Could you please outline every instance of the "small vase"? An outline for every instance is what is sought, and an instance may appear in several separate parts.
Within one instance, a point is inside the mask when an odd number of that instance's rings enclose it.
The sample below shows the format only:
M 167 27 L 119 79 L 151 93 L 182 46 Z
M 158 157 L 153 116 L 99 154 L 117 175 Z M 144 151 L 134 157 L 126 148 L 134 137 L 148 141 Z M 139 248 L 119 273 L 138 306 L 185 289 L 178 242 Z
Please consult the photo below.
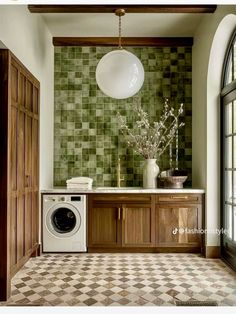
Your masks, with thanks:
M 158 166 L 156 163 L 156 159 L 146 159 L 145 162 L 143 172 L 143 188 L 148 189 L 153 189 L 157 188 L 157 177 L 160 171 Z

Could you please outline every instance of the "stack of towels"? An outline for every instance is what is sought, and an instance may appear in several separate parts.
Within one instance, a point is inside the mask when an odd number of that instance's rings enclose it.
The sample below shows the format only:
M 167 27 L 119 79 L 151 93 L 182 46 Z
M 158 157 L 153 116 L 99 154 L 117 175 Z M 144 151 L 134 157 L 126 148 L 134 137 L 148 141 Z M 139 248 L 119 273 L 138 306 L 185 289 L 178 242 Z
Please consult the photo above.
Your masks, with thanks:
M 93 179 L 88 177 L 74 177 L 66 181 L 67 185 L 67 189 L 73 189 L 88 190 L 92 189 L 92 187 Z

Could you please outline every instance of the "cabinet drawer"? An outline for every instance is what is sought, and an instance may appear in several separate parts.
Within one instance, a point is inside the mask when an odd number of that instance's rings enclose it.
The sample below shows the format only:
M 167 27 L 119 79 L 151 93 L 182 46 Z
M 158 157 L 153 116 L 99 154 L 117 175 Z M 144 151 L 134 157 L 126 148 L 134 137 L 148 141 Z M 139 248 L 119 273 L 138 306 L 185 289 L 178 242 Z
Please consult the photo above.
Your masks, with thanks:
M 98 195 L 93 195 L 93 197 L 92 197 L 94 202 L 112 202 L 110 201 L 117 202 L 151 202 L 151 195 L 143 195 L 137 194 L 139 195 L 134 194 L 130 194 L 126 195 L 122 194 L 96 194 Z
M 156 202 L 191 202 L 200 203 L 202 199 L 202 196 L 199 194 L 181 194 L 178 193 L 174 194 L 170 194 L 156 195 Z

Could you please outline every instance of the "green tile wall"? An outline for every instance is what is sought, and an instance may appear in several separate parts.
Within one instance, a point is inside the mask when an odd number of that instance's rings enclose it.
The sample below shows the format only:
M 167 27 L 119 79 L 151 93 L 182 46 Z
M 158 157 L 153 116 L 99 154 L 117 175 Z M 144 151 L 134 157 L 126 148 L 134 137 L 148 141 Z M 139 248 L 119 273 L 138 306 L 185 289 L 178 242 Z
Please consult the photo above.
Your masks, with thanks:
M 116 169 L 118 154 L 121 159 L 121 172 L 125 179 L 122 186 L 142 186 L 142 174 L 143 158 L 133 153 L 132 149 L 127 148 L 122 135 L 119 130 L 116 115 L 117 111 L 124 115 L 131 127 L 135 117 L 132 107 L 135 98 L 141 100 L 142 106 L 149 114 L 152 121 L 159 117 L 162 108 L 164 96 L 170 98 L 173 106 L 177 106 L 180 102 L 184 102 L 184 114 L 181 120 L 185 122 L 185 127 L 180 130 L 179 147 L 179 168 L 187 169 L 189 173 L 187 185 L 191 185 L 192 148 L 191 127 L 192 103 L 191 92 L 192 86 L 191 47 L 180 47 L 176 48 L 170 47 L 159 48 L 143 47 L 129 47 L 128 50 L 132 52 L 142 61 L 145 71 L 145 80 L 142 89 L 134 97 L 124 100 L 116 100 L 106 96 L 100 91 L 96 83 L 95 76 L 96 65 L 103 55 L 112 50 L 112 48 L 102 47 L 55 47 L 55 109 L 54 132 L 54 186 L 64 186 L 67 179 L 73 176 L 88 176 L 94 178 L 94 186 L 116 186 Z M 168 168 L 169 163 L 168 151 L 158 161 L 161 170 Z

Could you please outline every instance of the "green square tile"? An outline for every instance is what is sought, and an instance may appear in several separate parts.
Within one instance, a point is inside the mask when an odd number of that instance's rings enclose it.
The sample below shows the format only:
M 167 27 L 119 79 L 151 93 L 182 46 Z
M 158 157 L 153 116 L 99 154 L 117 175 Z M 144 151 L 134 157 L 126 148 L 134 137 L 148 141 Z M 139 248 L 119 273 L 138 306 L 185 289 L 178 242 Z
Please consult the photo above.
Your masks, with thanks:
M 116 115 L 118 110 L 125 118 L 131 129 L 137 118 L 133 111 L 133 105 L 134 99 L 140 99 L 144 110 L 148 112 L 151 121 L 156 121 L 160 114 L 163 103 L 163 97 L 169 97 L 173 103 L 184 102 L 185 108 L 184 115 L 181 121 L 185 122 L 185 127 L 180 131 L 179 150 L 179 165 L 189 170 L 190 175 L 187 185 L 191 185 L 192 145 L 191 130 L 192 115 L 191 92 L 192 86 L 191 49 L 187 47 L 129 47 L 129 51 L 134 53 L 143 63 L 145 70 L 145 79 L 143 87 L 137 95 L 124 100 L 118 100 L 107 97 L 100 91 L 96 83 L 95 74 L 97 64 L 102 56 L 114 48 L 108 47 L 55 47 L 55 76 L 54 90 L 55 104 L 54 131 L 54 185 L 64 185 L 69 176 L 78 175 L 92 176 L 96 185 L 116 185 L 116 171 L 118 152 L 122 162 L 122 172 L 125 176 L 127 185 L 142 186 L 143 158 L 135 153 L 132 149 L 128 148 L 123 136 L 120 131 Z M 168 151 L 157 161 L 161 167 L 168 168 L 169 164 Z

